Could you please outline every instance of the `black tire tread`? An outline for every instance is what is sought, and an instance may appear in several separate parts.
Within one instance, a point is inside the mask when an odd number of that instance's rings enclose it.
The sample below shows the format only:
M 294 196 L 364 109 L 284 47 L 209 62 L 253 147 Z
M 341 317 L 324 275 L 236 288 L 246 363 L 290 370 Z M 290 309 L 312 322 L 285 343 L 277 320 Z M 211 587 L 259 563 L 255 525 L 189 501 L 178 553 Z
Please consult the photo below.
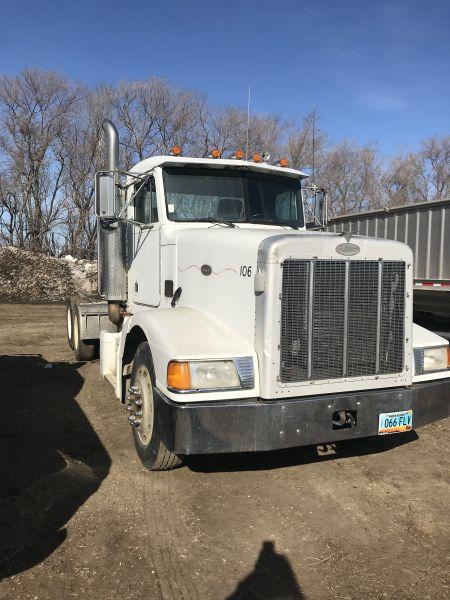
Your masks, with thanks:
M 171 470 L 181 465 L 183 461 L 183 458 L 174 453 L 167 449 L 165 445 L 161 442 L 158 452 L 155 464 L 152 469 L 160 471 Z
M 150 471 L 166 471 L 174 469 L 178 467 L 184 462 L 184 455 L 178 455 L 168 449 L 161 439 L 157 432 L 155 432 L 157 437 L 150 441 L 149 445 L 153 445 L 153 449 L 157 443 L 157 452 L 149 457 L 147 449 L 140 444 L 136 431 L 133 429 L 133 435 L 137 452 L 143 465 Z M 135 359 L 142 354 L 147 355 L 144 363 L 148 367 L 153 386 L 155 385 L 155 378 L 154 367 L 150 349 L 147 342 L 142 342 L 138 347 L 135 354 Z

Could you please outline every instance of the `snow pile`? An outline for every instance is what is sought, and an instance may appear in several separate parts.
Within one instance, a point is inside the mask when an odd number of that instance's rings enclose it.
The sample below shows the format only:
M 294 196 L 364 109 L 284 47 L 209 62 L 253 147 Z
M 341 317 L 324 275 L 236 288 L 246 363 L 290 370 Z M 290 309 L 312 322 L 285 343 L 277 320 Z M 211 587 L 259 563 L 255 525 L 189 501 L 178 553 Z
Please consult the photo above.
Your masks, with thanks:
M 49 257 L 12 247 L 0 247 L 0 302 L 11 302 L 54 303 L 63 302 L 71 296 L 76 295 L 88 298 L 95 296 L 97 292 L 97 264 L 86 260 L 76 259 L 70 256 L 62 258 Z

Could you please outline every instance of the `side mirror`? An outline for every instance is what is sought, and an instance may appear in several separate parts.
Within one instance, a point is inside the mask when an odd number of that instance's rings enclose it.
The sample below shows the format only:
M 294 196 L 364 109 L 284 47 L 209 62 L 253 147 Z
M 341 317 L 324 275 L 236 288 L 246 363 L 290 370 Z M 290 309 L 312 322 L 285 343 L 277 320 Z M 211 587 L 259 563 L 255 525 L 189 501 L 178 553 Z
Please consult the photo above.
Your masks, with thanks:
M 95 195 L 96 213 L 98 217 L 106 219 L 111 218 L 115 218 L 117 215 L 117 207 L 116 192 L 115 177 L 113 173 L 109 172 L 97 172 L 95 180 Z
M 326 228 L 326 197 L 324 191 L 316 191 L 314 195 L 314 215 L 316 222 L 321 224 L 322 227 Z
M 302 189 L 302 193 L 305 216 L 305 224 L 308 229 L 326 229 L 328 218 L 328 209 L 327 190 L 324 188 L 320 188 L 314 184 L 310 186 L 306 186 Z

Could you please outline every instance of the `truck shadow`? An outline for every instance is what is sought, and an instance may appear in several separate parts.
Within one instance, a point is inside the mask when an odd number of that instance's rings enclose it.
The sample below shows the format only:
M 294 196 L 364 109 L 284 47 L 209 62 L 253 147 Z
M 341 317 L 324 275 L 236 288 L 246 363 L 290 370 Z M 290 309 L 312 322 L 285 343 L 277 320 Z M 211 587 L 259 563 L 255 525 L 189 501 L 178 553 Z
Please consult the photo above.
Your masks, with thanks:
M 85 380 L 77 371 L 83 363 L 74 364 L 62 362 L 50 365 L 39 355 L 0 356 L 0 580 L 36 565 L 50 555 L 67 537 L 65 525 L 83 503 L 97 490 L 109 471 L 110 457 L 75 399 Z
M 236 589 L 226 600 L 304 600 L 305 597 L 297 581 L 289 561 L 285 555 L 276 552 L 274 543 L 271 541 L 264 541 L 259 555 L 251 573 L 240 581 Z
M 223 472 L 268 470 L 317 462 L 359 456 L 382 453 L 419 439 L 419 435 L 414 431 L 402 434 L 347 440 L 321 446 L 306 446 L 282 450 L 264 452 L 204 455 L 194 455 L 187 457 L 186 464 L 193 472 Z

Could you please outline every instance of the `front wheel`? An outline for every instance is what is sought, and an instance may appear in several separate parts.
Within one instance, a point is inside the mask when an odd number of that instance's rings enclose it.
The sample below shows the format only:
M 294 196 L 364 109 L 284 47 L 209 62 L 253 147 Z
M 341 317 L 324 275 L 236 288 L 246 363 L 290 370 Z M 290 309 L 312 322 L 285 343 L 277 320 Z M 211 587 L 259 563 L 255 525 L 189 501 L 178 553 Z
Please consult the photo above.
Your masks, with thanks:
M 154 399 L 153 388 L 155 384 L 154 368 L 149 345 L 145 341 L 138 346 L 133 362 L 131 377 L 131 384 L 127 396 L 129 419 L 133 428 L 133 437 L 137 453 L 146 469 L 157 471 L 174 469 L 182 464 L 184 456 L 175 454 L 167 448 L 162 440 L 162 416 L 158 411 Z

